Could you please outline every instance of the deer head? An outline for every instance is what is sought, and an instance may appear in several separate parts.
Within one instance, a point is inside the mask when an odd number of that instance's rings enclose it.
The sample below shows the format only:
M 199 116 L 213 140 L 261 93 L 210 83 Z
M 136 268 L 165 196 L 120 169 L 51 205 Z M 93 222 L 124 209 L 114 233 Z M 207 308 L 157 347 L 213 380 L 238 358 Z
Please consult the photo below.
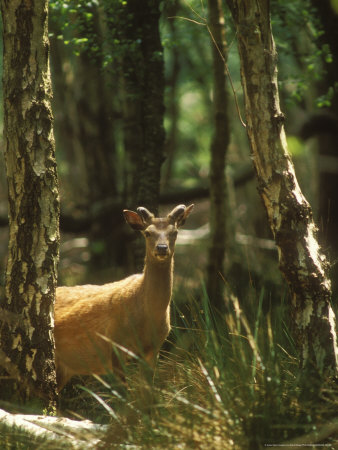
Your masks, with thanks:
M 146 253 L 147 257 L 157 261 L 162 262 L 169 260 L 173 254 L 178 231 L 178 228 L 184 224 L 186 219 L 192 210 L 194 206 L 193 204 L 187 207 L 184 205 L 177 205 L 165 218 L 156 218 L 149 210 L 144 207 L 138 207 L 137 212 L 126 210 L 123 211 L 126 222 L 135 230 L 141 231 L 145 238 L 146 242 Z

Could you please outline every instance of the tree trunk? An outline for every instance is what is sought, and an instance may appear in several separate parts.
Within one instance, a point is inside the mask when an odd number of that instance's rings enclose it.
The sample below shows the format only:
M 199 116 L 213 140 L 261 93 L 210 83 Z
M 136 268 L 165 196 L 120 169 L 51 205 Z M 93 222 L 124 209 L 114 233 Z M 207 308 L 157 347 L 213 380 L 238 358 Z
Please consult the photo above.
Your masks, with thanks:
M 56 384 L 54 359 L 53 318 L 59 238 L 58 226 L 59 205 L 51 107 L 50 109 L 51 88 L 48 58 L 49 50 L 47 18 L 48 14 L 48 0 L 38 0 L 34 2 L 1 0 L 3 26 L 4 60 L 3 84 L 4 90 L 4 122 L 5 150 L 9 203 L 9 251 L 6 275 L 6 296 L 1 305 L 0 339 L 1 345 L 0 355 L 1 373 L 0 395 L 2 400 L 25 401 L 39 397 L 45 406 L 54 406 L 56 398 Z
M 171 179 L 178 141 L 179 131 L 178 127 L 180 115 L 180 104 L 178 100 L 179 77 L 181 69 L 180 56 L 180 50 L 174 45 L 170 52 L 170 59 L 166 63 L 168 75 L 165 82 L 167 94 L 166 97 L 166 116 L 168 121 L 168 125 L 164 150 L 165 156 L 165 165 L 163 169 L 161 184 L 162 190 L 170 186 Z M 178 15 L 179 5 L 179 0 L 175 0 L 172 2 L 168 2 L 165 7 L 164 13 L 166 17 L 174 17 Z M 174 42 L 178 41 L 177 26 L 177 20 L 168 20 L 168 24 L 170 36 L 169 39 Z
M 79 202 L 75 194 L 82 194 L 80 201 L 92 214 L 92 220 L 89 238 L 90 244 L 90 269 L 104 269 L 113 265 L 123 265 L 124 243 L 120 229 L 124 224 L 122 209 L 119 214 L 111 213 L 110 218 L 106 207 L 106 219 L 93 215 L 99 206 L 105 206 L 117 198 L 118 176 L 116 142 L 115 115 L 114 108 L 118 94 L 117 89 L 116 74 L 104 69 L 104 54 L 106 50 L 103 43 L 105 39 L 110 43 L 104 25 L 104 10 L 90 3 L 82 7 L 73 19 L 77 24 L 75 36 L 78 40 L 90 37 L 92 45 L 81 49 L 79 55 L 75 56 L 71 47 L 67 46 L 56 37 L 61 33 L 61 19 L 56 13 L 51 23 L 54 31 L 54 38 L 51 42 L 51 61 L 54 87 L 58 94 L 54 99 L 56 115 L 54 129 L 57 140 L 57 152 L 64 153 L 71 167 L 68 181 L 72 200 Z M 91 21 L 86 20 L 86 15 L 91 15 Z M 83 182 L 85 189 L 78 190 Z
M 227 55 L 224 20 L 221 0 L 208 0 L 209 18 L 210 29 L 212 36 L 211 42 L 213 57 L 213 95 L 214 117 L 214 133 L 211 144 L 210 179 L 210 237 L 211 241 L 209 251 L 207 282 L 207 291 L 213 305 L 222 310 L 224 305 L 223 297 L 224 285 L 224 281 L 222 277 L 224 274 L 224 262 L 226 242 L 226 216 L 227 194 L 225 170 L 226 164 L 226 154 L 230 139 L 228 114 L 227 112 L 228 98 L 226 88 L 226 82 L 225 63 Z
M 159 31 L 159 21 L 160 17 L 159 6 L 160 0 L 148 0 L 141 2 L 137 0 L 128 0 L 121 15 L 120 26 L 122 28 L 124 48 L 123 57 L 123 71 L 124 99 L 123 103 L 124 145 L 129 166 L 127 170 L 126 203 L 128 208 L 133 208 L 143 205 L 153 213 L 158 214 L 160 183 L 160 172 L 163 161 L 164 135 L 163 121 L 164 111 L 164 74 L 163 51 Z M 136 268 L 143 267 L 144 251 L 143 239 L 137 239 L 133 245 L 131 261 L 135 261 Z
M 101 51 L 96 54 L 89 48 L 82 51 L 76 61 L 74 90 L 76 99 L 78 141 L 81 145 L 84 156 L 89 193 L 87 200 L 90 208 L 101 204 L 105 205 L 117 197 L 117 159 L 115 143 L 114 104 L 114 98 L 117 94 L 111 87 L 115 81 L 111 73 L 103 69 L 103 43 L 104 37 L 98 8 L 89 3 L 85 10 L 92 13 L 91 29 L 87 30 L 85 21 L 81 28 L 80 38 L 88 36 L 94 31 Z M 89 236 L 91 253 L 90 264 L 91 269 L 102 269 L 123 263 L 123 242 L 119 228 L 124 222 L 121 210 L 119 216 L 112 215 L 103 221 L 101 217 L 97 220 L 93 220 Z
M 241 75 L 244 92 L 248 135 L 259 185 L 259 191 L 264 203 L 270 224 L 279 252 L 280 268 L 289 284 L 292 296 L 290 305 L 295 339 L 300 355 L 302 367 L 314 370 L 320 374 L 326 373 L 337 374 L 338 356 L 334 314 L 330 304 L 331 291 L 330 282 L 327 276 L 327 264 L 325 258 L 321 253 L 316 238 L 316 228 L 313 221 L 311 208 L 300 190 L 287 147 L 284 129 L 284 117 L 280 110 L 277 80 L 277 56 L 270 25 L 269 0 L 228 0 L 236 28 L 241 66 Z
M 133 206 L 143 205 L 155 213 L 158 213 L 160 172 L 163 159 L 164 133 L 163 125 L 164 105 L 164 75 L 163 52 L 159 31 L 159 0 L 148 0 L 144 2 L 137 0 L 128 0 L 125 13 L 132 23 L 127 23 L 125 29 L 125 38 L 130 47 L 124 56 L 125 116 L 125 128 L 124 133 L 125 147 L 130 159 L 132 181 L 131 185 L 130 200 Z
M 65 160 L 66 166 L 69 170 L 64 171 L 60 170 L 60 193 L 65 200 L 70 198 L 75 205 L 80 205 L 84 206 L 89 195 L 89 190 L 86 173 L 85 157 L 81 143 L 78 121 L 78 117 L 74 92 L 74 85 L 78 80 L 74 77 L 75 65 L 78 57 L 73 54 L 73 50 L 57 37 L 61 34 L 61 29 L 60 20 L 55 10 L 51 9 L 49 14 L 50 18 L 49 22 L 50 42 L 50 58 L 52 87 L 53 91 L 58 93 L 52 97 L 52 109 L 54 113 L 54 132 L 56 144 L 56 154 L 62 164 Z

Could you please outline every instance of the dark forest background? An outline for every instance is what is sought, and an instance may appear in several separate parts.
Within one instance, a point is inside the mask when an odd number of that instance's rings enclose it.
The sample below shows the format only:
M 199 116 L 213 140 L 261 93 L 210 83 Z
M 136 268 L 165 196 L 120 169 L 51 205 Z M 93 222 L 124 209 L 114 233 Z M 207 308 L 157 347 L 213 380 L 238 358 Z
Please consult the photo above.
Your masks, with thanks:
M 212 42 L 205 26 L 201 25 L 207 17 L 207 9 L 199 2 L 166 1 L 161 3 L 161 15 L 141 8 L 136 2 L 110 1 L 96 2 L 50 2 L 51 67 L 54 96 L 55 135 L 62 209 L 61 218 L 62 243 L 59 270 L 59 284 L 91 282 L 99 283 L 118 278 L 142 265 L 142 250 L 137 250 L 133 237 L 123 222 L 122 209 L 143 205 L 166 212 L 175 204 L 194 201 L 197 205 L 192 229 L 183 232 L 178 243 L 177 276 L 191 285 L 199 285 L 213 254 L 209 251 L 209 204 L 211 145 L 214 127 L 213 112 Z M 319 229 L 320 240 L 332 263 L 332 280 L 335 285 L 338 244 L 336 231 L 338 186 L 337 139 L 338 128 L 337 115 L 337 17 L 333 3 L 301 0 L 287 2 L 274 0 L 271 5 L 273 30 L 279 52 L 279 81 L 282 109 L 285 113 L 287 138 L 302 189 L 313 208 Z M 277 266 L 276 252 L 256 186 L 245 130 L 240 122 L 233 92 L 228 87 L 228 114 L 229 146 L 220 150 L 226 153 L 226 179 L 228 194 L 225 263 L 224 276 L 238 295 L 243 296 L 250 285 L 260 292 L 262 286 L 273 295 L 284 287 Z M 239 105 L 243 110 L 238 58 L 232 20 L 225 8 L 228 65 Z M 6 210 L 7 204 L 4 164 L 1 159 L 0 206 L 2 225 L 0 232 L 0 251 L 1 273 L 4 273 L 7 248 Z M 165 131 L 160 129 L 163 111 Z M 155 177 L 160 169 L 160 187 Z M 161 92 L 164 88 L 164 106 L 161 102 Z M 160 38 L 157 29 L 157 20 L 160 24 Z

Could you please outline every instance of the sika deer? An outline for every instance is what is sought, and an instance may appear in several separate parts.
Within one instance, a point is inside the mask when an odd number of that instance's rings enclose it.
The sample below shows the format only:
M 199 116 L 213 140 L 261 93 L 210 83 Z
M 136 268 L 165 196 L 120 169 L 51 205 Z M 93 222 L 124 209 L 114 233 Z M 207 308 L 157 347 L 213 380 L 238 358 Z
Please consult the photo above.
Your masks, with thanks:
M 148 363 L 153 366 L 160 348 L 170 331 L 170 302 L 172 294 L 173 272 L 173 257 L 178 228 L 183 225 L 194 206 L 178 205 L 164 218 L 157 218 L 144 207 L 138 207 L 136 212 L 124 210 L 124 216 L 128 224 L 134 229 L 142 232 L 146 241 L 146 254 L 143 274 L 134 274 L 120 281 L 99 286 L 89 285 L 57 288 L 55 310 L 55 337 L 57 380 L 60 391 L 73 375 L 101 374 L 110 369 L 119 369 L 118 359 L 113 349 L 114 342 L 145 358 Z

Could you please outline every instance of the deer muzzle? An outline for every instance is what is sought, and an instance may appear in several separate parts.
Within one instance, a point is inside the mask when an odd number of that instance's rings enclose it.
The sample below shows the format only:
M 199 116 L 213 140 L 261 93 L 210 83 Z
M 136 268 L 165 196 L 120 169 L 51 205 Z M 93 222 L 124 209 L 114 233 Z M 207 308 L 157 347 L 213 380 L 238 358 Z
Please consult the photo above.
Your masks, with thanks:
M 156 245 L 156 254 L 159 256 L 167 256 L 169 253 L 169 248 L 167 244 L 160 244 Z

